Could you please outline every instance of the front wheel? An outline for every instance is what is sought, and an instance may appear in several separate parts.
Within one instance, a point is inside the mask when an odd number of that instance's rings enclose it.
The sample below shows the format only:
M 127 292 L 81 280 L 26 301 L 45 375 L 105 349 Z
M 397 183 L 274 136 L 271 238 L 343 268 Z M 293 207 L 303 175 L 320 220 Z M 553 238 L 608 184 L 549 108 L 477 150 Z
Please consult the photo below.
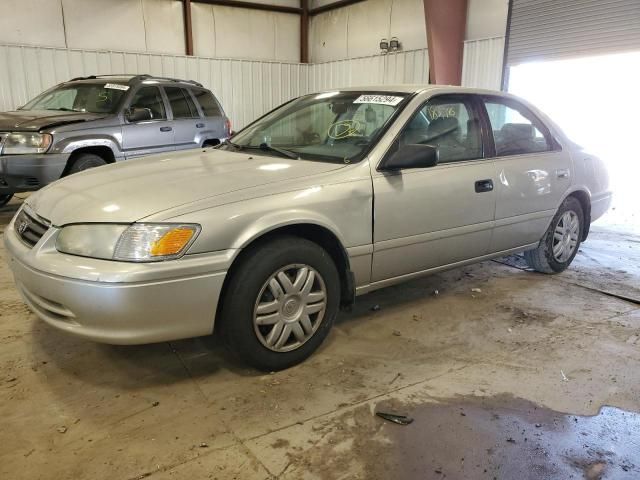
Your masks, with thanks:
M 0 195 L 0 207 L 7 205 L 12 198 L 13 196 L 13 194 L 3 194 L 5 195 Z
M 335 265 L 326 251 L 311 241 L 297 237 L 283 236 L 254 248 L 241 259 L 237 269 L 233 272 L 223 299 L 219 327 L 229 349 L 243 361 L 261 370 L 274 371 L 285 369 L 303 361 L 317 349 L 328 334 L 338 310 L 340 290 L 338 273 Z
M 530 267 L 537 271 L 550 274 L 562 272 L 570 265 L 578 251 L 581 241 L 584 222 L 584 213 L 580 203 L 575 197 L 568 197 L 559 208 L 544 236 L 536 249 L 524 252 L 525 260 Z
M 77 156 L 73 161 L 69 169 L 67 174 L 70 175 L 93 168 L 99 167 L 107 164 L 107 162 L 101 157 L 97 155 L 89 153 L 82 153 Z

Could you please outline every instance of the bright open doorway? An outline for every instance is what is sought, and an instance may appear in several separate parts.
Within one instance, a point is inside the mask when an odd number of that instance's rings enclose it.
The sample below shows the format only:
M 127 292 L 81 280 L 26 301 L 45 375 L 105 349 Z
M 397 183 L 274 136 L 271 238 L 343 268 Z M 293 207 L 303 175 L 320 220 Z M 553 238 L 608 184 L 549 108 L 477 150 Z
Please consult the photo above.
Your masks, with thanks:
M 564 60 L 529 63 L 511 67 L 509 73 L 509 91 L 529 100 L 544 111 L 559 124 L 572 140 L 604 159 L 608 164 L 614 196 L 613 209 L 597 223 L 601 225 L 617 226 L 640 232 L 640 52 Z

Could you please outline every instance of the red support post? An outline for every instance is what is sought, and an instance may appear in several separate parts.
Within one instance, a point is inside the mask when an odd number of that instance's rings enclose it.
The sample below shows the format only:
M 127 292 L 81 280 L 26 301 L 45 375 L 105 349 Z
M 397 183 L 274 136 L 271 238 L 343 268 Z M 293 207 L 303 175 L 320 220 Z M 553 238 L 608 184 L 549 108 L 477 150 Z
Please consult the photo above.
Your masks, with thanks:
M 428 49 L 430 69 L 429 73 L 430 83 L 436 84 L 461 85 L 463 52 L 467 14 L 467 0 L 423 0 L 426 23 Z

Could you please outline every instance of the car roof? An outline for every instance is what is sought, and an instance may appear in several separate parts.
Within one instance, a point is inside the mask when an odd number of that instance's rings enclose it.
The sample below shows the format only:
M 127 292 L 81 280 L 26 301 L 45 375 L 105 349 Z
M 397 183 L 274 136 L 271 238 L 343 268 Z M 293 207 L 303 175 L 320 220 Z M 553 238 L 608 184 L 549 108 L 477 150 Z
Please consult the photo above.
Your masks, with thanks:
M 511 95 L 504 92 L 493 90 L 466 87 L 447 85 L 423 84 L 386 84 L 382 85 L 351 86 L 342 88 L 333 88 L 324 90 L 318 93 L 337 91 L 360 91 L 367 92 L 396 93 L 413 93 L 411 94 L 426 92 L 430 91 L 444 93 L 470 93 L 511 97 Z

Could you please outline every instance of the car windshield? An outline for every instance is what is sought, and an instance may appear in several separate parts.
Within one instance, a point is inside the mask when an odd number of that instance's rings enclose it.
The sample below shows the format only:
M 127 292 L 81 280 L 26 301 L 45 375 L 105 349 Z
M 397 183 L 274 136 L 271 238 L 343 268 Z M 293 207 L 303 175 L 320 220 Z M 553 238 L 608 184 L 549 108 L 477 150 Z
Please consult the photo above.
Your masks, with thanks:
M 101 82 L 99 83 L 84 83 L 66 84 L 55 87 L 43 93 L 23 106 L 21 110 L 49 110 L 100 113 L 115 113 L 122 99 L 129 87 L 125 85 Z
M 301 159 L 348 163 L 360 160 L 374 146 L 393 118 L 403 107 L 408 96 L 406 93 L 373 92 L 355 91 L 340 92 L 336 91 L 301 97 L 280 107 L 247 127 L 219 148 L 231 150 L 239 150 L 250 149 L 270 155 L 278 155 Z

